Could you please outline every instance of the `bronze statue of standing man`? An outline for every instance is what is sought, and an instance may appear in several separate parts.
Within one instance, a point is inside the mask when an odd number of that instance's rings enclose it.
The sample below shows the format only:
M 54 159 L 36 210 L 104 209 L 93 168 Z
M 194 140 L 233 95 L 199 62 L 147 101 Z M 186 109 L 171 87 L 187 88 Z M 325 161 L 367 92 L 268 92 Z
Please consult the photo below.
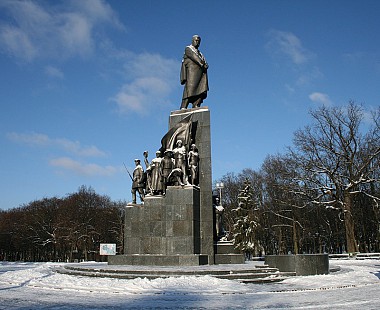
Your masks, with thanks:
M 208 78 L 207 73 L 208 65 L 202 53 L 198 49 L 201 42 L 201 38 L 197 35 L 192 36 L 192 44 L 186 47 L 185 50 L 182 62 L 181 71 L 180 77 L 181 85 L 185 85 L 181 105 L 181 109 L 186 109 L 191 102 L 193 107 L 199 107 L 203 101 L 207 96 L 208 86 Z
M 133 181 L 132 186 L 132 191 L 131 189 L 132 195 L 132 203 L 136 205 L 136 192 L 140 193 L 139 194 L 140 200 L 142 203 L 144 200 L 144 190 L 145 186 L 144 179 L 144 172 L 139 159 L 135 159 L 135 166 L 136 166 L 133 172 L 133 176 L 132 181 Z

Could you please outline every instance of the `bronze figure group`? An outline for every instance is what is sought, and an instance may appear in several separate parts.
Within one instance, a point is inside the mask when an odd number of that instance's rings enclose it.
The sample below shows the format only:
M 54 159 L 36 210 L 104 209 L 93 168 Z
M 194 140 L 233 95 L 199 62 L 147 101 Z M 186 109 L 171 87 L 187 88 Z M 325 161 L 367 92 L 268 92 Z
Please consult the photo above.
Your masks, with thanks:
M 132 203 L 136 205 L 136 195 L 138 192 L 141 202 L 143 202 L 145 196 L 160 195 L 165 195 L 167 186 L 182 186 L 189 185 L 198 186 L 199 184 L 198 178 L 199 156 L 198 150 L 195 144 L 192 144 L 189 153 L 186 149 L 181 140 L 178 139 L 175 150 L 166 150 L 162 156 L 160 151 L 156 151 L 156 156 L 149 164 L 148 157 L 148 151 L 143 152 L 146 168 L 145 172 L 138 159 L 135 160 L 135 168 L 132 176 L 133 180 L 132 187 Z

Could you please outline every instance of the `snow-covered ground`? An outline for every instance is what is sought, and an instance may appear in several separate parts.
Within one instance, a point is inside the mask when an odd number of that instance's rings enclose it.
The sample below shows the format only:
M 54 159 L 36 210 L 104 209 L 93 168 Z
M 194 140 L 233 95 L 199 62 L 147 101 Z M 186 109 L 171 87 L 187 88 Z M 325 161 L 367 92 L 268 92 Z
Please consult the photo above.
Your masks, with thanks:
M 299 277 L 291 277 L 279 283 L 267 284 L 243 284 L 235 281 L 218 279 L 209 276 L 172 278 L 151 280 L 143 279 L 130 280 L 105 278 L 92 278 L 54 273 L 54 268 L 60 264 L 50 263 L 0 263 L 0 309 L 55 309 L 59 310 L 74 309 L 279 309 L 283 308 L 302 309 L 380 309 L 380 260 L 330 260 L 330 266 L 341 266 L 341 271 L 326 275 Z M 104 266 L 99 262 L 99 267 Z

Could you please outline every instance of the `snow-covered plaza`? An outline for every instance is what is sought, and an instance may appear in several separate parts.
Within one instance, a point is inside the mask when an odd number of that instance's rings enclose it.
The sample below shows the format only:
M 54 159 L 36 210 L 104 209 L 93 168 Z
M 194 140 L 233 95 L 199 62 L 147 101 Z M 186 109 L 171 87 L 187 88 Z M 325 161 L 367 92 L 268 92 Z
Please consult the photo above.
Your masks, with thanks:
M 0 267 L 0 309 L 57 309 L 61 310 L 72 309 L 281 309 L 285 308 L 298 309 L 379 309 L 380 301 L 380 263 L 378 259 L 366 260 L 340 259 L 330 261 L 330 267 L 340 266 L 340 271 L 325 275 L 298 277 L 290 277 L 281 282 L 268 284 L 243 284 L 236 281 L 219 279 L 208 276 L 171 278 L 150 280 L 138 278 L 133 280 L 76 276 L 56 273 L 54 269 L 63 264 L 51 263 L 21 263 L 1 262 Z M 98 263 L 100 268 L 105 263 Z M 258 262 L 248 262 L 254 264 Z

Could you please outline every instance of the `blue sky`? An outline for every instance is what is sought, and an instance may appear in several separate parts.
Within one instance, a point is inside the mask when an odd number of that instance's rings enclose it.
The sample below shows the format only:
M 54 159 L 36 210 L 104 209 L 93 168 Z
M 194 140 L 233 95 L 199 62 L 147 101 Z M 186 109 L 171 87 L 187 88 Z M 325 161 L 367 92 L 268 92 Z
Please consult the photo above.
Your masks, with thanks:
M 45 197 L 62 196 L 76 191 L 80 185 L 92 186 L 97 193 L 109 195 L 113 200 L 131 200 L 131 182 L 123 167 L 123 161 L 132 171 L 134 158 L 142 158 L 143 150 L 148 150 L 152 158 L 168 128 L 169 112 L 179 108 L 182 92 L 179 80 L 180 64 L 185 46 L 190 44 L 192 35 L 197 33 L 203 38 L 200 48 L 209 63 L 209 94 L 203 105 L 208 106 L 211 112 L 212 157 L 213 179 L 216 180 L 228 172 L 239 172 L 244 168 L 259 169 L 267 155 L 285 152 L 285 147 L 291 144 L 294 131 L 311 122 L 307 112 L 322 105 L 345 106 L 351 99 L 363 104 L 367 111 L 378 107 L 380 100 L 379 82 L 380 74 L 380 1 L 373 0 L 355 1 L 344 0 L 324 1 L 279 0 L 255 1 L 123 1 L 77 0 L 69 1 L 34 1 L 0 0 L 0 88 L 1 102 L 0 125 L 0 208 L 7 209 Z

